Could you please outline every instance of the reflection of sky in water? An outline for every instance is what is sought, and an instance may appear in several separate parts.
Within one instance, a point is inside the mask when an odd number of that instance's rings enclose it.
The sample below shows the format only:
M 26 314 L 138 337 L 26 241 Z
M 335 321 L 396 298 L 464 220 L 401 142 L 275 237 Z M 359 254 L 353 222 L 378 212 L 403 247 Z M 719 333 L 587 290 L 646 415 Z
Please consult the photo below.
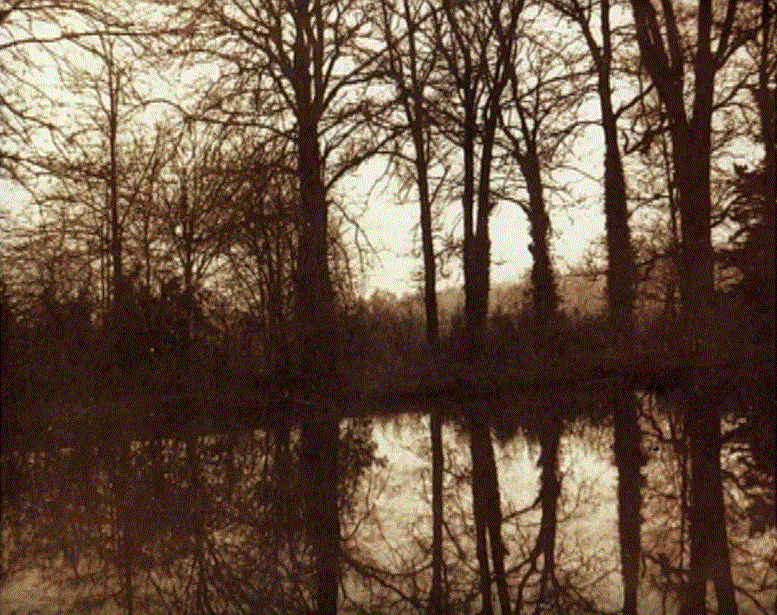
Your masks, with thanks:
M 348 545 L 357 547 L 360 556 L 397 573 L 410 562 L 423 562 L 422 549 L 428 549 L 431 535 L 431 480 L 428 417 L 405 416 L 398 420 L 375 424 L 373 436 L 377 445 L 377 456 L 387 458 L 386 466 L 374 468 L 363 478 L 356 518 L 362 517 L 359 528 Z M 578 584 L 597 579 L 586 593 L 600 608 L 613 613 L 620 605 L 622 592 L 619 574 L 616 495 L 617 473 L 611 462 L 611 434 L 607 429 L 575 428 L 576 435 L 566 435 L 561 442 L 559 465 L 563 480 L 557 542 L 557 568 L 559 579 L 567 577 Z M 537 444 L 528 444 L 519 436 L 503 446 L 496 443 L 501 502 L 505 517 L 503 536 L 508 552 L 507 567 L 523 560 L 536 539 L 541 511 L 539 506 L 519 515 L 512 514 L 531 505 L 537 497 L 539 477 Z M 469 477 L 470 453 L 466 438 L 447 425 L 443 431 L 446 454 L 445 494 L 446 520 L 456 533 L 465 522 L 471 526 L 471 486 L 468 481 L 456 482 L 452 474 Z M 37 571 L 17 578 L 3 586 L 0 613 L 28 613 L 37 608 L 41 614 L 55 613 L 70 606 L 66 591 L 61 593 L 56 574 L 45 581 Z M 668 485 L 668 471 L 675 471 L 667 452 L 645 438 L 649 460 L 643 472 L 652 486 Z M 459 540 L 467 555 L 464 563 L 446 535 L 446 559 L 474 587 L 476 563 L 471 532 Z M 644 509 L 643 546 L 656 552 L 655 535 L 677 522 L 664 511 L 647 504 Z M 768 537 L 747 543 L 750 548 L 764 556 L 763 567 L 776 548 L 774 531 Z M 642 613 L 661 612 L 660 594 L 643 591 L 640 600 Z M 352 578 L 345 578 L 353 596 L 360 593 Z M 508 580 L 513 588 L 519 580 L 515 574 Z M 669 601 L 668 613 L 676 612 L 676 604 Z M 751 605 L 743 604 L 740 612 L 747 614 Z M 102 613 L 117 612 L 114 604 Z M 347 524 L 343 529 L 344 536 L 351 533 Z
M 37 609 L 44 613 L 56 613 L 70 607 L 70 599 L 66 597 L 66 593 L 61 590 L 56 580 L 47 580 L 42 577 L 39 571 L 33 571 L 15 578 L 13 584 L 8 584 L 3 589 L 0 601 L 0 613 L 7 615 L 16 611 L 21 615 L 26 614 L 32 610 Z
M 621 590 L 618 575 L 605 573 L 607 569 L 614 570 L 617 556 L 616 513 L 616 471 L 608 459 L 578 438 L 572 436 L 561 439 L 560 468 L 564 480 L 559 512 L 557 560 L 561 579 L 567 572 L 575 576 L 581 569 L 581 565 L 591 566 L 586 559 L 594 556 L 602 566 L 602 571 L 590 570 L 591 576 L 602 576 L 590 594 L 599 597 L 602 609 L 614 610 L 619 605 Z M 396 573 L 408 561 L 421 561 L 416 542 L 419 536 L 428 540 L 431 535 L 431 485 L 428 420 L 413 417 L 396 423 L 376 424 L 373 436 L 378 445 L 377 455 L 388 458 L 387 471 L 378 480 L 389 478 L 372 512 L 373 524 L 366 523 L 361 537 L 368 541 L 382 536 L 382 546 L 372 550 L 371 555 L 386 568 L 395 567 Z M 502 508 L 506 519 L 503 529 L 503 537 L 508 551 L 507 568 L 523 559 L 533 545 L 539 525 L 541 510 L 539 506 L 517 517 L 510 514 L 530 506 L 536 500 L 539 486 L 538 445 L 528 445 L 520 436 L 502 447 L 495 442 Z M 446 455 L 446 520 L 451 524 L 471 512 L 471 484 L 463 484 L 452 494 L 451 464 L 469 472 L 471 457 L 466 441 L 446 427 L 443 434 L 445 451 L 455 451 L 452 456 Z M 460 541 L 467 549 L 467 564 L 475 566 L 474 544 L 471 538 Z M 452 566 L 456 566 L 454 550 L 446 544 Z M 513 586 L 519 580 L 514 574 L 510 581 Z M 460 500 L 460 506 L 455 506 L 451 500 Z M 596 437 L 607 439 L 602 431 Z M 581 548 L 589 553 L 580 554 Z

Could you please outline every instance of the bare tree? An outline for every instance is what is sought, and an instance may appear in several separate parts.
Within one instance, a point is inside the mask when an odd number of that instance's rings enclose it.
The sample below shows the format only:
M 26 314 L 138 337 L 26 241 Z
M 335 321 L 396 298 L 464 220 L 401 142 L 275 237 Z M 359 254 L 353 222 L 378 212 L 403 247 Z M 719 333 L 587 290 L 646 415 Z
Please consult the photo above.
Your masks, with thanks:
M 683 599 L 682 612 L 687 615 L 706 612 L 707 580 L 714 581 L 719 613 L 735 613 L 737 609 L 731 574 L 720 466 L 721 408 L 709 395 L 699 394 L 710 384 L 704 382 L 702 366 L 713 359 L 710 331 L 714 296 L 713 255 L 710 229 L 711 209 L 710 171 L 712 122 L 715 99 L 716 74 L 743 39 L 737 27 L 738 3 L 734 0 L 726 3 L 724 16 L 716 19 L 711 2 L 705 0 L 697 6 L 695 38 L 692 43 L 692 86 L 687 85 L 688 43 L 681 33 L 681 18 L 672 2 L 662 2 L 660 14 L 649 0 L 631 0 L 641 58 L 667 116 L 672 147 L 673 184 L 678 204 L 682 242 L 680 276 L 684 337 L 683 354 L 691 369 L 687 384 L 688 401 L 686 415 L 692 469 L 690 522 L 691 566 L 687 594 Z M 692 96 L 689 112 L 687 108 L 689 86 Z M 713 51 L 713 36 L 717 36 L 717 46 Z
M 366 6 L 339 0 L 299 0 L 290 5 L 284 3 L 204 5 L 180 3 L 195 35 L 187 45 L 193 53 L 208 53 L 212 59 L 220 58 L 228 75 L 209 95 L 200 118 L 235 126 L 253 126 L 273 139 L 289 140 L 294 144 L 299 199 L 293 215 L 298 234 L 296 280 L 296 368 L 305 396 L 314 401 L 304 429 L 303 444 L 308 509 L 308 532 L 316 554 L 316 608 L 323 613 L 336 612 L 339 581 L 339 525 L 336 496 L 339 419 L 337 407 L 319 396 L 332 387 L 325 382 L 335 375 L 336 339 L 333 330 L 335 305 L 329 269 L 329 187 L 375 149 L 371 141 L 359 146 L 359 126 L 374 113 L 368 98 L 362 100 L 366 76 L 374 67 L 379 53 L 360 44 L 366 36 Z M 343 155 L 333 164 L 331 159 L 338 151 Z
M 574 134 L 579 123 L 571 118 L 587 90 L 575 69 L 578 58 L 566 57 L 559 50 L 565 47 L 553 35 L 529 24 L 521 24 L 525 31 L 511 71 L 510 98 L 501 118 L 502 130 L 507 139 L 506 154 L 517 162 L 528 197 L 528 203 L 520 203 L 529 221 L 532 242 L 529 247 L 533 260 L 530 276 L 533 331 L 533 349 L 542 365 L 548 367 L 557 348 L 559 298 L 552 262 L 550 243 L 551 230 L 545 193 L 545 177 L 552 165 L 558 164 L 564 141 Z M 559 594 L 555 566 L 556 534 L 559 496 L 562 490 L 558 470 L 558 452 L 565 416 L 543 395 L 532 417 L 534 423 L 527 429 L 539 437 L 541 452 L 538 464 L 541 469 L 539 500 L 542 512 L 537 540 L 528 557 L 529 565 L 518 585 L 516 613 L 523 609 L 523 593 L 530 576 L 537 571 L 537 559 L 542 555 L 538 605 L 549 601 L 549 596 Z M 531 58 L 531 62 L 521 62 L 521 53 Z M 553 591 L 547 591 L 549 580 Z
M 387 48 L 388 74 L 396 85 L 399 106 L 407 122 L 413 146 L 412 162 L 420 207 L 420 224 L 423 260 L 424 296 L 426 319 L 426 342 L 434 349 L 439 341 L 439 317 L 437 304 L 436 281 L 437 276 L 432 221 L 432 207 L 435 194 L 430 185 L 430 167 L 433 155 L 432 119 L 427 96 L 428 82 L 437 77 L 438 49 L 434 44 L 429 12 L 436 9 L 424 1 L 414 6 L 407 0 L 398 8 L 387 2 L 382 3 L 383 21 L 381 25 Z M 442 583 L 443 573 L 443 489 L 442 419 L 439 408 L 435 405 L 430 412 L 432 455 L 432 501 L 433 523 L 432 558 L 432 584 L 428 607 L 428 613 L 441 614 L 446 612 Z M 397 25 L 401 34 L 393 34 Z
M 605 146 L 604 159 L 604 203 L 608 262 L 607 271 L 607 292 L 609 320 L 622 352 L 629 353 L 633 345 L 634 325 L 634 294 L 636 275 L 634 256 L 630 236 L 626 183 L 618 139 L 618 117 L 612 101 L 613 89 L 612 81 L 615 77 L 613 45 L 614 32 L 611 23 L 611 8 L 609 0 L 603 0 L 599 5 L 599 32 L 596 38 L 592 25 L 592 8 L 590 4 L 585 6 L 576 0 L 553 3 L 579 27 L 592 57 L 597 81 L 597 88 Z M 610 399 L 615 429 L 615 458 L 619 473 L 618 496 L 622 572 L 624 581 L 624 614 L 636 615 L 640 554 L 641 498 L 640 493 L 642 480 L 640 472 L 641 460 L 640 438 L 636 415 L 636 405 L 632 395 L 620 384 Z

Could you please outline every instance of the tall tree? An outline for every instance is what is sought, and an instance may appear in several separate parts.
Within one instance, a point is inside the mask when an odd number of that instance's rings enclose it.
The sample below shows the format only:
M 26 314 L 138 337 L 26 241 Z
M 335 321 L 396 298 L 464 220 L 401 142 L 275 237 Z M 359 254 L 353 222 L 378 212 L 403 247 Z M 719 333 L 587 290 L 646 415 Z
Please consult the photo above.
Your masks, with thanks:
M 428 347 L 435 348 L 439 341 L 439 319 L 436 286 L 437 275 L 432 222 L 433 191 L 430 184 L 430 166 L 432 162 L 432 124 L 427 95 L 428 81 L 435 76 L 438 60 L 437 49 L 430 34 L 430 11 L 436 10 L 426 1 L 412 6 L 409 0 L 403 0 L 401 7 L 389 2 L 382 2 L 383 21 L 381 25 L 387 48 L 387 60 L 388 72 L 397 89 L 398 105 L 407 122 L 413 149 L 412 163 L 419 202 L 423 267 L 426 340 Z M 443 467 L 442 420 L 440 408 L 433 404 L 430 415 L 430 431 L 432 455 L 432 516 L 433 520 L 432 559 L 432 581 L 428 609 L 429 614 L 441 614 L 447 611 L 442 593 L 443 565 Z M 397 25 L 400 35 L 394 33 Z
M 432 207 L 435 193 L 432 189 L 429 175 L 432 162 L 432 115 L 427 93 L 430 89 L 429 81 L 435 77 L 438 61 L 438 50 L 429 31 L 431 23 L 430 12 L 435 9 L 425 1 L 414 6 L 407 0 L 403 0 L 401 7 L 389 2 L 382 3 L 383 20 L 381 25 L 387 48 L 386 61 L 387 71 L 397 90 L 398 105 L 406 121 L 413 148 L 412 162 L 418 194 L 423 261 L 424 293 L 426 320 L 426 341 L 432 347 L 439 340 L 439 317 L 437 308 L 435 251 L 433 242 Z
M 738 1 L 728 0 L 723 17 L 715 17 L 711 0 L 702 0 L 697 8 L 695 36 L 692 46 L 684 38 L 679 15 L 671 0 L 662 0 L 660 14 L 650 0 L 631 0 L 642 64 L 656 90 L 667 118 L 671 142 L 673 183 L 680 215 L 681 249 L 680 267 L 684 358 L 689 368 L 685 391 L 688 398 L 685 418 L 688 434 L 691 465 L 691 496 L 690 521 L 691 557 L 689 582 L 681 610 L 684 615 L 706 612 L 707 580 L 714 581 L 719 613 L 729 615 L 737 611 L 731 572 L 720 464 L 721 426 L 721 406 L 709 393 L 705 396 L 704 366 L 714 358 L 710 332 L 712 325 L 714 288 L 711 230 L 711 189 L 710 185 L 711 137 L 715 97 L 716 75 L 742 39 L 737 33 Z M 694 71 L 688 84 L 687 66 L 690 62 Z M 713 51 L 713 38 L 717 38 L 717 45 Z M 687 109 L 689 91 L 692 98 Z
M 523 0 L 493 0 L 479 6 L 445 0 L 441 17 L 434 14 L 436 34 L 453 93 L 462 109 L 447 109 L 449 123 L 453 120 L 452 137 L 462 151 L 463 183 L 462 189 L 465 333 L 464 350 L 467 360 L 476 359 L 483 347 L 490 286 L 490 253 L 489 220 L 495 204 L 491 183 L 497 131 L 503 93 L 511 75 L 510 64 L 518 31 L 518 21 L 523 5 Z M 480 575 L 480 589 L 483 613 L 492 613 L 489 546 L 502 613 L 510 612 L 510 599 L 505 577 L 503 541 L 501 535 L 502 516 L 488 413 L 470 403 L 465 412 L 469 425 L 470 444 L 473 462 L 473 502 L 477 539 L 477 552 Z
M 302 383 L 304 397 L 315 402 L 303 422 L 303 475 L 307 481 L 307 527 L 314 552 L 316 610 L 327 614 L 337 610 L 339 579 L 339 516 L 337 508 L 337 455 L 339 435 L 339 408 L 322 397 L 338 388 L 332 381 L 336 374 L 336 337 L 333 330 L 335 307 L 329 264 L 329 189 L 345 173 L 360 163 L 375 149 L 372 142 L 359 141 L 359 126 L 374 112 L 364 87 L 366 76 L 373 68 L 380 52 L 360 44 L 366 36 L 366 6 L 345 0 L 296 0 L 292 3 L 272 2 L 257 4 L 230 2 L 205 4 L 182 2 L 184 17 L 198 35 L 189 44 L 193 53 L 205 52 L 223 66 L 221 83 L 215 84 L 206 103 L 202 118 L 232 126 L 253 126 L 264 138 L 290 140 L 294 145 L 299 198 L 293 219 L 299 235 L 295 289 L 297 332 L 295 339 L 297 380 Z
M 465 295 L 466 343 L 470 356 L 477 354 L 482 344 L 482 331 L 488 311 L 490 264 L 489 218 L 495 204 L 491 183 L 498 123 L 504 90 L 510 80 L 512 55 L 518 34 L 518 21 L 523 5 L 522 1 L 493 0 L 480 7 L 447 1 L 443 3 L 444 19 L 436 19 L 437 35 L 444 60 L 460 110 L 447 110 L 448 117 L 453 116 L 452 136 L 462 151 L 462 207 L 464 234 L 463 250 Z
M 634 323 L 634 297 L 636 277 L 634 254 L 631 244 L 625 175 L 618 140 L 617 114 L 612 101 L 614 70 L 613 43 L 614 33 L 611 24 L 611 8 L 609 0 L 601 0 L 597 17 L 599 32 L 597 37 L 592 24 L 593 11 L 589 4 L 586 8 L 578 0 L 562 1 L 553 2 L 556 7 L 576 23 L 583 35 L 594 64 L 604 142 L 604 203 L 608 264 L 606 277 L 608 316 L 621 353 L 629 353 L 633 345 Z M 633 395 L 621 384 L 616 386 L 610 399 L 615 431 L 614 448 L 616 465 L 619 473 L 618 494 L 619 530 L 621 561 L 624 590 L 624 615 L 636 615 L 640 559 L 641 495 L 641 464 L 640 431 L 637 422 L 637 408 Z

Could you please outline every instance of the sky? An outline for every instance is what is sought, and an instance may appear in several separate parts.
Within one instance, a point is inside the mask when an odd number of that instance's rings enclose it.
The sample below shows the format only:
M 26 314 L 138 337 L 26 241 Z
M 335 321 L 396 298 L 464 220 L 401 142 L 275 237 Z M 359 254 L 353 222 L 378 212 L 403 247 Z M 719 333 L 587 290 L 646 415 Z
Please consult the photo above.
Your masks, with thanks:
M 361 211 L 358 221 L 369 243 L 375 250 L 367 259 L 368 266 L 357 286 L 365 297 L 378 290 L 390 291 L 398 296 L 418 291 L 418 282 L 414 282 L 414 274 L 420 270 L 422 262 L 420 255 L 412 256 L 413 251 L 420 252 L 420 234 L 416 228 L 419 217 L 418 203 L 411 199 L 399 200 L 395 185 L 390 181 L 379 181 L 385 172 L 385 161 L 373 160 L 365 163 L 349 177 L 343 179 L 335 190 L 350 212 Z M 573 190 L 575 198 L 585 205 L 569 209 L 561 206 L 553 194 L 545 194 L 551 206 L 552 248 L 556 256 L 557 271 L 562 274 L 568 265 L 577 263 L 589 247 L 604 233 L 604 220 L 601 209 L 602 185 L 569 170 L 564 176 L 558 175 L 554 178 Z M 529 229 L 528 221 L 520 208 L 514 204 L 500 203 L 491 216 L 492 265 L 491 276 L 493 285 L 519 282 L 531 266 Z M 577 163 L 591 176 L 600 176 L 602 156 L 600 130 L 592 130 L 576 146 Z M 31 204 L 26 193 L 7 183 L 0 182 L 0 208 L 22 216 L 34 216 L 38 208 Z M 461 204 L 453 201 L 446 209 L 445 230 L 456 229 L 461 236 Z M 49 58 L 40 56 L 42 74 L 39 85 L 54 87 L 57 81 L 56 71 Z M 450 264 L 451 277 L 438 281 L 439 290 L 463 284 L 460 262 Z M 144 80 L 152 97 L 164 97 L 166 84 L 151 77 Z M 43 23 L 35 33 L 42 36 L 54 36 L 59 32 Z M 154 113 L 162 114 L 171 110 L 156 105 L 148 110 L 150 122 Z M 182 83 L 192 76 L 179 76 L 173 83 Z M 96 72 L 103 70 L 99 61 L 89 71 Z M 168 91 L 167 96 L 181 97 Z M 88 66 L 89 58 L 85 56 L 83 61 Z
M 368 297 L 377 289 L 391 292 L 400 297 L 419 288 L 413 281 L 413 273 L 422 266 L 421 256 L 412 256 L 411 251 L 420 249 L 420 233 L 412 230 L 419 224 L 419 204 L 411 199 L 398 203 L 395 187 L 381 180 L 384 170 L 380 160 L 362 165 L 352 177 L 346 180 L 340 192 L 347 195 L 353 209 L 368 204 L 359 222 L 377 253 L 371 260 L 371 269 L 364 274 L 363 294 Z M 562 207 L 551 193 L 546 195 L 551 204 L 556 200 L 556 207 L 551 207 L 552 243 L 558 273 L 565 273 L 570 265 L 578 264 L 589 249 L 604 233 L 604 217 L 602 207 L 602 185 L 572 170 L 556 174 L 556 179 L 571 191 L 582 203 L 572 207 Z M 503 202 L 497 205 L 490 219 L 490 234 L 492 245 L 492 259 L 491 274 L 492 286 L 520 282 L 533 262 L 527 247 L 530 243 L 528 219 L 518 205 Z M 582 139 L 576 150 L 579 163 L 586 173 L 596 176 L 601 174 L 602 158 L 597 131 L 591 131 L 590 138 Z M 453 275 L 448 280 L 438 280 L 439 289 L 463 285 L 460 263 L 451 267 Z M 460 232 L 461 205 L 458 201 L 449 204 L 447 228 L 458 223 Z
M 418 283 L 413 281 L 413 274 L 421 269 L 422 258 L 411 253 L 420 248 L 420 233 L 416 230 L 419 220 L 419 205 L 410 197 L 401 201 L 397 194 L 396 185 L 383 179 L 385 170 L 383 160 L 363 163 L 350 177 L 344 179 L 335 191 L 346 203 L 349 211 L 360 212 L 358 222 L 375 252 L 369 255 L 359 288 L 364 297 L 369 297 L 377 290 L 392 292 L 399 297 L 418 291 Z M 563 273 L 567 266 L 577 264 L 589 248 L 604 232 L 604 218 L 601 206 L 601 186 L 596 182 L 570 171 L 565 174 L 565 185 L 571 187 L 584 204 L 569 208 L 557 207 L 551 211 L 552 243 L 558 272 Z M 528 221 L 522 210 L 516 204 L 500 203 L 493 212 L 490 225 L 492 248 L 492 285 L 521 282 L 532 262 L 528 247 L 530 242 Z M 38 207 L 31 203 L 27 192 L 8 182 L 0 182 L 0 207 L 22 217 L 35 216 Z M 601 156 L 597 151 L 596 134 L 580 143 L 581 163 L 587 172 L 595 175 L 600 172 Z M 439 290 L 463 284 L 460 262 L 450 265 L 452 276 L 438 281 Z M 447 208 L 447 228 L 457 225 L 460 234 L 461 204 L 453 201 Z
M 367 297 L 377 290 L 388 291 L 400 296 L 419 290 L 413 275 L 419 271 L 422 261 L 413 251 L 419 252 L 420 232 L 414 231 L 419 219 L 418 204 L 411 198 L 399 199 L 395 183 L 384 179 L 385 165 L 383 160 L 376 159 L 363 164 L 351 176 L 343 179 L 334 191 L 350 212 L 361 211 L 358 221 L 375 253 L 368 254 L 367 267 L 357 288 Z M 583 172 L 576 172 L 569 169 L 555 173 L 554 180 L 571 192 L 565 197 L 547 190 L 546 195 L 550 208 L 552 231 L 551 248 L 554 253 L 556 272 L 563 275 L 570 266 L 578 265 L 585 254 L 604 233 L 604 218 L 602 210 L 603 185 L 593 178 L 601 177 L 603 152 L 601 129 L 591 125 L 574 144 L 571 165 L 577 165 Z M 530 242 L 528 220 L 516 204 L 500 203 L 491 216 L 490 231 L 492 246 L 491 285 L 516 283 L 522 280 L 531 265 L 531 257 L 527 247 Z M 36 208 L 30 205 L 26 192 L 0 182 L 0 208 L 9 210 L 14 214 L 35 214 Z M 453 201 L 446 210 L 445 230 L 456 229 L 461 236 L 461 204 Z M 438 280 L 438 290 L 463 284 L 460 263 L 450 263 L 451 278 Z M 151 78 L 145 80 L 151 97 L 164 97 L 166 84 Z M 53 83 L 57 80 L 55 68 L 41 56 L 43 79 Z M 581 117 L 595 120 L 598 116 L 598 104 L 586 105 L 581 110 Z M 35 33 L 46 36 L 56 35 L 50 26 L 41 26 L 42 30 Z M 162 114 L 171 109 L 156 105 L 147 112 Z M 197 75 L 188 75 L 177 80 L 182 83 Z M 208 67 L 197 69 L 208 72 Z M 99 64 L 92 69 L 101 70 Z

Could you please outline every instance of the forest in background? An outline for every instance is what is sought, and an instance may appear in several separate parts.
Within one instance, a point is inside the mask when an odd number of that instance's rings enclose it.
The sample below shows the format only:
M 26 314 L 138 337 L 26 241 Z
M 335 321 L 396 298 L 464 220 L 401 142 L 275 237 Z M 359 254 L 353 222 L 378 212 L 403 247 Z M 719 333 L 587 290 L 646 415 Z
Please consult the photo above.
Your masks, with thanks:
M 579 0 L 161 0 L 153 2 L 4 0 L 0 10 L 0 176 L 7 196 L 2 214 L 2 584 L 29 570 L 67 582 L 71 612 L 180 613 L 601 613 L 605 607 L 594 595 L 597 551 L 582 541 L 577 575 L 560 566 L 559 526 L 583 500 L 569 501 L 560 464 L 566 437 L 589 432 L 591 446 L 606 447 L 616 471 L 617 569 L 623 593 L 609 612 L 646 613 L 645 591 L 659 591 L 664 613 L 774 613 L 777 608 L 774 478 L 775 5 L 769 0 L 583 2 Z M 357 533 L 378 470 L 392 462 L 377 455 L 372 423 L 406 413 L 428 415 L 429 524 L 415 544 L 421 555 L 394 568 Z M 400 200 L 418 203 L 419 293 L 402 298 L 358 293 L 361 270 L 370 266 L 371 244 L 342 190 L 362 164 L 382 162 Z M 572 275 L 560 273 L 549 213 L 579 199 L 564 172 L 593 173 L 575 147 L 595 140 L 602 165 L 597 202 L 606 220 L 602 240 Z M 491 288 L 491 223 L 506 203 L 525 212 L 533 264 L 520 286 Z M 519 437 L 537 447 L 539 478 L 531 522 L 506 506 L 497 463 L 502 447 Z M 459 300 L 443 301 L 437 283 L 450 274 L 464 281 Z M 573 297 L 587 275 L 601 310 Z

